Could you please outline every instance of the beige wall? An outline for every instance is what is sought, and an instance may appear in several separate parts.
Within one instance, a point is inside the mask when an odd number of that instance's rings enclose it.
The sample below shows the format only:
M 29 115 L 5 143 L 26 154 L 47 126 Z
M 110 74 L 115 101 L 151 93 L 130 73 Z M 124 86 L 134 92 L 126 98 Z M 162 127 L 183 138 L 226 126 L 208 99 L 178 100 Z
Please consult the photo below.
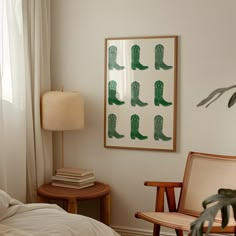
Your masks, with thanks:
M 230 109 L 227 108 L 227 102 L 234 91 L 229 91 L 207 109 L 203 107 L 197 109 L 196 104 L 205 97 L 214 89 L 231 85 L 236 83 L 236 31 L 235 27 L 236 17 L 236 0 L 200 0 L 196 1 L 182 0 L 121 0 L 117 1 L 107 0 L 52 0 L 52 71 L 53 89 L 60 89 L 63 85 L 65 90 L 77 90 L 85 97 L 85 129 L 79 132 L 65 133 L 65 159 L 66 164 L 94 170 L 98 180 L 103 181 L 110 184 L 112 189 L 112 225 L 126 227 L 148 229 L 152 226 L 134 218 L 135 210 L 153 210 L 154 190 L 143 186 L 144 180 L 178 181 L 182 179 L 183 171 L 188 150 L 226 154 L 235 154 L 236 114 L 236 105 Z M 103 148 L 104 100 L 104 39 L 108 37 L 159 36 L 157 35 L 179 35 L 178 116 L 177 152 L 173 153 L 153 151 L 144 151 L 109 149 Z M 60 150 L 59 144 L 55 141 L 55 158 Z

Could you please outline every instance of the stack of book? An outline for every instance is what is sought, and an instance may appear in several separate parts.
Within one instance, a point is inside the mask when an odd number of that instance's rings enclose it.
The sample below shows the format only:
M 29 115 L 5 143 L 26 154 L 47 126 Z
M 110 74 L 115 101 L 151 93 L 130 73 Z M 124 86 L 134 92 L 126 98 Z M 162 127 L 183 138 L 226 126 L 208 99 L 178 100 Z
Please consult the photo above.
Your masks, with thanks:
M 55 186 L 73 188 L 80 189 L 88 187 L 93 186 L 95 182 L 95 176 L 93 172 L 89 170 L 73 168 L 62 168 L 57 170 L 55 175 L 52 178 L 52 185 Z

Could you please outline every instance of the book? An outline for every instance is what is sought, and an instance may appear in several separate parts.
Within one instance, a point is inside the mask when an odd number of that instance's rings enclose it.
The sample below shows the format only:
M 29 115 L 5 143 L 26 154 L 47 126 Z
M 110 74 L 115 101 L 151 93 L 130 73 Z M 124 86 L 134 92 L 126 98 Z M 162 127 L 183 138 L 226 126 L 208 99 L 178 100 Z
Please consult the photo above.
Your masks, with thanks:
M 53 180 L 52 183 L 59 183 L 68 185 L 81 186 L 86 185 L 92 183 L 96 182 L 93 180 L 92 180 L 85 182 L 81 183 L 75 182 L 71 182 L 63 181 Z
M 76 168 L 61 168 L 57 170 L 56 173 L 57 174 L 59 175 L 72 176 L 82 177 L 88 175 L 93 174 L 93 172 L 89 170 Z
M 83 176 L 75 176 L 69 175 L 55 174 L 57 175 L 53 175 L 55 176 L 62 179 L 67 179 L 72 181 L 75 180 L 82 180 L 87 179 L 93 177 L 95 178 L 95 175 L 94 174 L 90 174 Z
M 52 176 L 52 180 L 55 181 L 60 181 L 74 183 L 84 183 L 88 182 L 95 181 L 95 179 L 96 179 L 94 175 L 91 176 L 90 174 L 87 178 L 81 178 L 83 179 L 72 177 L 74 178 L 69 177 L 69 178 L 65 176 L 55 175 L 56 176 Z
M 81 186 L 68 184 L 58 183 L 52 182 L 52 186 L 55 186 L 68 188 L 81 189 L 89 187 L 94 185 L 95 183 L 94 182 L 86 184 Z

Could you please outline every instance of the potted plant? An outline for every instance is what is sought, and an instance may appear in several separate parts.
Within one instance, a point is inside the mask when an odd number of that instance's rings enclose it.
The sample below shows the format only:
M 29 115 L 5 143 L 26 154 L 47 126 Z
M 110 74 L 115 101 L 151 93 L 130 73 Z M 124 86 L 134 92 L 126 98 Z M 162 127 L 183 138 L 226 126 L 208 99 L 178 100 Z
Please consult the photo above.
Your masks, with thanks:
M 221 211 L 222 219 L 222 228 L 224 228 L 228 225 L 230 216 L 230 207 L 232 207 L 235 221 L 236 219 L 236 190 L 228 189 L 219 189 L 217 194 L 211 196 L 204 200 L 202 204 L 204 209 L 199 218 L 194 221 L 191 225 L 190 234 L 192 236 L 202 236 L 203 234 L 203 226 L 205 221 L 209 221 L 209 222 L 206 234 L 210 234 L 209 233 L 211 229 L 215 218 L 218 212 Z

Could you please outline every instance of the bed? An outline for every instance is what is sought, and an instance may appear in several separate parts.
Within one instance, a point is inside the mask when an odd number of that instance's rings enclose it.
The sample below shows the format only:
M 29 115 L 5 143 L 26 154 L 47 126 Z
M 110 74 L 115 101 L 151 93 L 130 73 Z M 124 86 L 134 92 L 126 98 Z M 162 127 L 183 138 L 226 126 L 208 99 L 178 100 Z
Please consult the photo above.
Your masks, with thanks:
M 58 206 L 54 204 L 42 204 L 40 203 L 24 204 L 8 195 L 7 193 L 0 189 L 0 235 L 9 236 L 42 236 L 46 235 L 59 236 L 120 236 L 113 229 L 106 225 L 94 219 L 85 216 L 74 214 L 67 213 L 67 212 Z

